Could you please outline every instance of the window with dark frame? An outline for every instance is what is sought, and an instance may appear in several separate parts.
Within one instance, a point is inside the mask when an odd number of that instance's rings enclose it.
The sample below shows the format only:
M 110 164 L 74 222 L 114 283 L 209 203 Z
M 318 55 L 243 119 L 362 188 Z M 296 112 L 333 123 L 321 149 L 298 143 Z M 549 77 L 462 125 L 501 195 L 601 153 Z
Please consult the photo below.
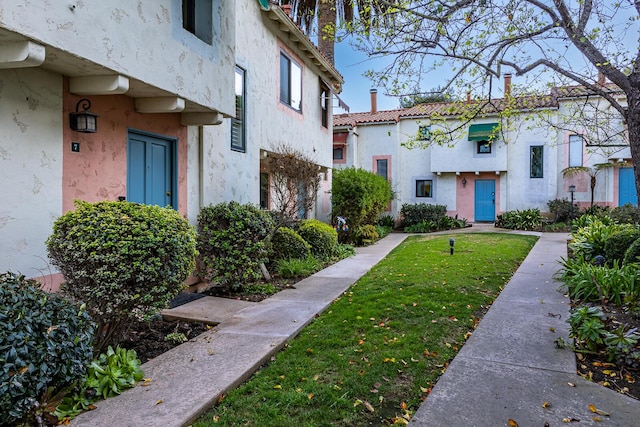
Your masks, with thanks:
M 416 197 L 433 197 L 433 180 L 416 180 Z
M 430 125 L 423 125 L 419 126 L 418 136 L 418 140 L 430 140 Z
M 301 111 L 302 95 L 302 69 L 300 65 L 283 52 L 281 50 L 280 59 L 280 101 L 297 111 Z
M 260 173 L 260 208 L 265 210 L 269 210 L 269 174 L 262 172 L 264 173 Z
M 482 140 L 477 142 L 477 153 L 482 154 L 490 154 L 491 152 L 491 145 L 490 141 Z
M 342 147 L 334 147 L 333 150 L 333 160 L 343 160 L 344 158 L 344 148 Z
M 213 10 L 212 5 L 212 0 L 182 0 L 182 12 L 183 28 L 194 35 L 207 44 L 212 44 L 213 39 L 212 26 L 213 28 L 212 14 Z
M 329 120 L 329 108 L 331 92 L 327 86 L 324 82 L 320 81 L 320 97 L 321 117 L 321 121 L 322 127 L 327 128 Z
M 530 178 L 543 178 L 543 145 L 537 146 L 530 146 Z
M 235 75 L 235 109 L 236 117 L 232 118 L 231 135 L 231 149 L 237 151 L 246 152 L 246 135 L 245 114 L 246 108 L 245 85 L 245 70 L 236 66 Z

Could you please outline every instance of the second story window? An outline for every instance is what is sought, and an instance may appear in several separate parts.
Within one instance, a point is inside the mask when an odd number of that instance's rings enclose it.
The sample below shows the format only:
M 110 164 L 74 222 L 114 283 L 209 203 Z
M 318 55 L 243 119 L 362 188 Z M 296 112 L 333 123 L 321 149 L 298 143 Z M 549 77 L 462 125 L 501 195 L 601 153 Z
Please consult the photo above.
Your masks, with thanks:
M 543 178 L 543 145 L 537 146 L 530 146 L 530 178 Z
M 245 152 L 246 150 L 245 121 L 245 106 L 246 102 L 245 91 L 245 71 L 238 67 L 236 67 L 235 76 L 235 112 L 236 117 L 232 118 L 231 135 L 231 147 L 233 150 Z
M 482 154 L 490 154 L 491 152 L 491 143 L 483 140 L 484 141 L 478 141 L 477 144 L 477 153 Z
M 431 130 L 429 125 L 421 125 L 420 127 L 419 125 L 418 136 L 418 140 L 431 140 L 430 136 Z
M 212 10 L 212 0 L 182 0 L 182 10 L 183 28 L 193 34 L 207 44 L 212 44 L 213 38 L 212 33 L 213 29 Z
M 322 126 L 328 128 L 330 99 L 331 93 L 326 85 L 321 81 L 320 84 L 320 94 L 321 100 L 320 98 L 321 114 L 321 122 Z
M 302 69 L 300 65 L 283 52 L 280 52 L 280 101 L 297 111 L 301 111 L 302 99 Z
M 568 167 L 578 167 L 583 166 L 583 137 L 580 135 L 569 135 L 569 156 Z

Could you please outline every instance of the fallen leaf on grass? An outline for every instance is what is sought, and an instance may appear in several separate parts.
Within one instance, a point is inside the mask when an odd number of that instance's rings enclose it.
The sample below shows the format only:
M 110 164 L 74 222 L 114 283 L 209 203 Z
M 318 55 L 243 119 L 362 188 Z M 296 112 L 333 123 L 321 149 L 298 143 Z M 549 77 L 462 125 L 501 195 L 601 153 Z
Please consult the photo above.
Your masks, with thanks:
M 371 412 L 375 412 L 375 410 L 374 408 L 369 402 L 365 401 L 363 403 L 366 409 L 370 411 Z
M 393 419 L 392 417 L 393 425 L 408 425 L 409 423 L 409 421 L 402 417 L 394 417 Z
M 314 393 L 309 393 L 307 397 L 308 397 L 308 400 L 310 400 L 314 397 Z
M 277 384 L 273 386 L 273 389 L 282 389 L 282 386 L 278 384 Z

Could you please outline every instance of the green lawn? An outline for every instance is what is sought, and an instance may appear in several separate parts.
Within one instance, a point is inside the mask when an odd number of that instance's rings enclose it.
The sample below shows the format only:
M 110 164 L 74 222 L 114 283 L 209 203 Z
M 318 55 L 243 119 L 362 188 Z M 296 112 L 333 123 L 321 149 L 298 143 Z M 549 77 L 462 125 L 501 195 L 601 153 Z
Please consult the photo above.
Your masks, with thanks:
M 534 236 L 492 233 L 464 234 L 410 237 L 339 298 L 266 366 L 194 423 L 194 427 L 227 425 L 238 426 L 352 426 L 402 424 L 411 417 L 472 331 L 482 315 L 506 283 L 537 240 Z M 449 255 L 449 237 L 455 237 L 455 255 Z

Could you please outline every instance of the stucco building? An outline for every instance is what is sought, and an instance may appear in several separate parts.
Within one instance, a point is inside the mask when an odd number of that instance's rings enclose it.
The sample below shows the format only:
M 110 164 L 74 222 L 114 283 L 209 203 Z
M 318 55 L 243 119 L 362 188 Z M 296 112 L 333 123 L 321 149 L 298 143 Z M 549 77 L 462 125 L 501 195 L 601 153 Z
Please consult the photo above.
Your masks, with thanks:
M 203 205 L 234 200 L 269 207 L 269 177 L 260 174 L 260 162 L 276 142 L 290 142 L 313 154 L 326 185 L 330 185 L 332 123 L 331 110 L 332 95 L 341 91 L 342 77 L 280 8 L 263 1 L 201 0 L 143 0 L 134 3 L 122 0 L 54 2 L 4 2 L 0 8 L 0 183 L 0 271 L 9 270 L 40 279 L 51 289 L 62 280 L 49 264 L 44 243 L 56 218 L 73 207 L 75 198 L 87 201 L 124 200 L 170 206 L 194 223 Z M 320 218 L 329 209 L 324 191 L 320 193 L 318 210 L 309 214 Z M 88 114 L 89 123 L 76 124 L 77 113 Z
M 627 203 L 637 204 L 629 147 L 623 123 L 615 114 L 596 120 L 595 107 L 603 108 L 602 100 L 580 87 L 554 88 L 548 97 L 507 97 L 499 99 L 425 104 L 398 110 L 376 111 L 376 90 L 371 91 L 371 112 L 336 115 L 334 119 L 334 168 L 355 166 L 375 172 L 390 180 L 396 196 L 388 213 L 397 218 L 403 204 L 424 203 L 446 205 L 449 214 L 472 221 L 494 221 L 498 214 L 507 211 L 535 208 L 548 213 L 548 202 L 555 199 L 570 199 L 570 186 L 575 186 L 574 199 L 581 207 L 591 204 L 591 178 L 589 172 L 596 172 L 594 203 L 613 207 Z M 584 167 L 590 170 L 568 177 L 562 172 L 569 167 Z M 506 76 L 504 92 L 509 94 L 511 90 L 511 76 Z M 596 169 L 603 164 L 611 167 Z M 604 128 L 610 129 L 604 138 Z M 477 112 L 470 117 L 469 110 Z M 412 144 L 418 148 L 407 148 Z

